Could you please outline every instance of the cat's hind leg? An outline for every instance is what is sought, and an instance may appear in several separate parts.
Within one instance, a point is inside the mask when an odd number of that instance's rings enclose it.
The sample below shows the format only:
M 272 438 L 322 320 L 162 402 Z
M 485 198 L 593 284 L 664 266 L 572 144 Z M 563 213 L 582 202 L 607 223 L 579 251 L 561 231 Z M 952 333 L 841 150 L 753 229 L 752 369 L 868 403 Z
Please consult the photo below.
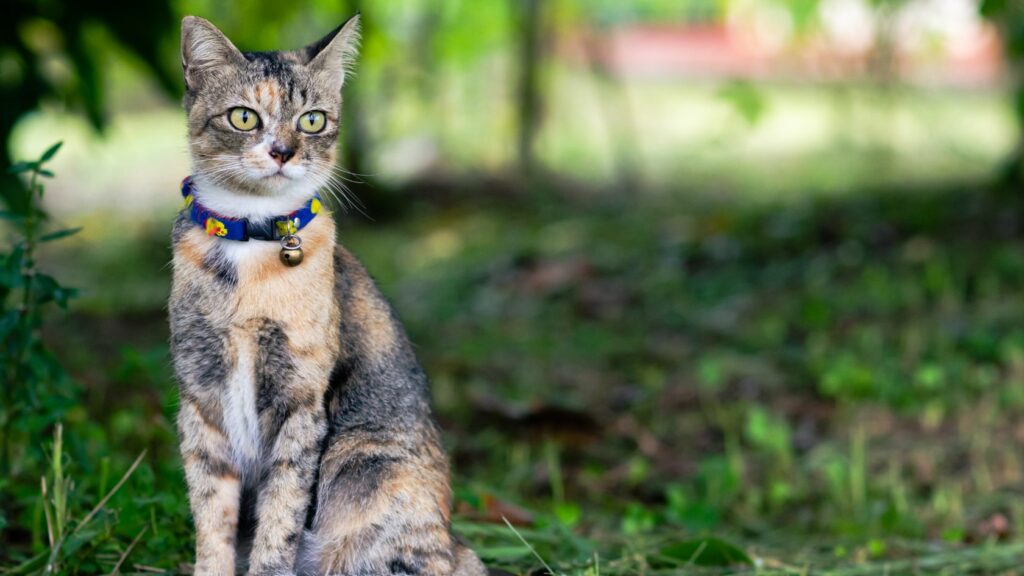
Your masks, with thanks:
M 462 569 L 473 567 L 449 531 L 450 497 L 446 463 L 440 449 L 433 442 L 408 444 L 396 439 L 383 442 L 372 439 L 375 435 L 356 431 L 333 438 L 322 459 L 313 523 L 304 541 L 299 573 L 326 575 L 478 575 L 486 572 Z M 411 433 L 407 438 L 433 435 L 420 431 Z

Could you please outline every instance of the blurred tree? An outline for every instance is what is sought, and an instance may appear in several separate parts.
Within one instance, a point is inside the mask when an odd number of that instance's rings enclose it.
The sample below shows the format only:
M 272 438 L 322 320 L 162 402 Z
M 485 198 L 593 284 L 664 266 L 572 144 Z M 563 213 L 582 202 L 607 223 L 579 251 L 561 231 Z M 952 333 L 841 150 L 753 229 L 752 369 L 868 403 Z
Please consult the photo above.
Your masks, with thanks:
M 370 170 L 367 169 L 367 158 L 370 152 L 370 138 L 363 111 L 362 99 L 358 87 L 350 86 L 345 92 L 345 105 L 343 111 L 345 118 L 342 133 L 342 165 L 350 172 L 356 175 L 357 182 L 369 177 Z M 363 0 L 344 0 L 344 12 L 348 14 L 363 13 Z M 361 23 L 364 39 L 369 33 L 366 18 L 364 15 Z
M 1004 52 L 1010 68 L 1010 77 L 1013 84 L 1014 109 L 1017 117 L 1020 133 L 1017 146 L 1007 164 L 1004 176 L 1008 184 L 1016 184 L 1024 180 L 1024 3 L 1017 0 L 981 0 L 981 13 L 995 23 L 999 28 L 1002 35 Z
M 622 191 L 629 191 L 639 189 L 641 173 L 638 169 L 639 157 L 637 146 L 641 143 L 631 111 L 625 83 L 609 63 L 611 59 L 608 34 L 591 30 L 584 33 L 582 37 L 585 58 L 598 90 L 615 166 L 617 184 Z
M 519 131 L 517 145 L 518 169 L 528 183 L 534 174 L 535 168 L 534 146 L 541 119 L 541 103 L 538 82 L 538 73 L 541 49 L 540 42 L 541 13 L 540 0 L 512 0 L 516 8 L 515 12 L 518 16 L 518 71 L 519 75 L 517 103 Z
M 0 197 L 10 210 L 21 214 L 29 208 L 28 195 L 22 183 L 10 171 L 9 135 L 17 121 L 45 101 L 56 101 L 84 111 L 92 125 L 101 130 L 105 124 L 103 59 L 107 54 L 105 40 L 112 39 L 140 59 L 154 74 L 160 86 L 170 94 L 177 94 L 181 90 L 176 59 L 166 57 L 174 45 L 176 36 L 175 15 L 168 0 L 153 0 L 139 3 L 128 0 L 107 0 L 103 2 L 61 2 L 41 0 L 16 0 L 4 5 L 4 16 L 0 21 L 0 100 L 4 104 L 0 112 Z
M 420 98 L 424 102 L 434 102 L 437 95 L 437 84 L 435 79 L 438 59 L 437 49 L 439 27 L 442 22 L 442 16 L 441 5 L 434 3 L 429 3 L 422 8 L 416 22 L 413 39 L 415 66 L 419 71 L 416 77 L 416 83 Z

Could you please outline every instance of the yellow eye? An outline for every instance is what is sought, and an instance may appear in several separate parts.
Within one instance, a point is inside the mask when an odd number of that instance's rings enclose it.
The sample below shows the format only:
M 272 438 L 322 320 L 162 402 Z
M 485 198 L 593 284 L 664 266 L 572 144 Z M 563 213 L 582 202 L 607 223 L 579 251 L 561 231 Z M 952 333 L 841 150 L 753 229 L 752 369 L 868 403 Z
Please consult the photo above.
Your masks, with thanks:
M 242 107 L 237 107 L 230 110 L 228 116 L 229 121 L 234 128 L 244 131 L 250 131 L 256 128 L 259 124 L 259 117 L 256 112 L 250 109 Z
M 301 131 L 311 134 L 315 134 L 321 132 L 324 128 L 326 124 L 326 118 L 324 113 L 320 111 L 310 111 L 303 114 L 299 119 L 298 126 Z

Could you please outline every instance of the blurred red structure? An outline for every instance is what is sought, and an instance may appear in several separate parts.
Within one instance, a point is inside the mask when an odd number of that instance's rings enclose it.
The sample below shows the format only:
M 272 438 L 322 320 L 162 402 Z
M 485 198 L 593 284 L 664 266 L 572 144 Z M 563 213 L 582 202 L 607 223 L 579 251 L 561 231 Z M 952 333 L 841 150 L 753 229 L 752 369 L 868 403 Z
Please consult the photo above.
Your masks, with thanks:
M 764 80 L 821 81 L 861 80 L 866 81 L 887 79 L 914 84 L 952 86 L 990 86 L 999 82 L 1004 72 L 999 36 L 989 24 L 978 25 L 976 33 L 956 39 L 956 45 L 937 49 L 918 49 L 902 46 L 900 41 L 874 42 L 865 49 L 857 51 L 842 50 L 821 33 L 793 39 L 780 46 L 765 42 L 749 27 L 723 23 L 694 25 L 680 24 L 637 24 L 589 31 L 560 48 L 563 56 L 571 60 L 590 59 L 590 64 L 619 75 L 658 78 L 715 78 L 722 77 Z

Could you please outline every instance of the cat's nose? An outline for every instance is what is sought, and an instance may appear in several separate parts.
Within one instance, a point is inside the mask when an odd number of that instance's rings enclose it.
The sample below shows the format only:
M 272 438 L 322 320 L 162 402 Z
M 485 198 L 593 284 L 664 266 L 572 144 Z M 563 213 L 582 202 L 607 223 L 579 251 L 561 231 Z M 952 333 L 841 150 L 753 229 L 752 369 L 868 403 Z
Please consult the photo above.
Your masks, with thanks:
M 294 155 L 294 149 L 279 142 L 274 142 L 270 148 L 269 154 L 277 163 L 280 166 L 288 162 Z

